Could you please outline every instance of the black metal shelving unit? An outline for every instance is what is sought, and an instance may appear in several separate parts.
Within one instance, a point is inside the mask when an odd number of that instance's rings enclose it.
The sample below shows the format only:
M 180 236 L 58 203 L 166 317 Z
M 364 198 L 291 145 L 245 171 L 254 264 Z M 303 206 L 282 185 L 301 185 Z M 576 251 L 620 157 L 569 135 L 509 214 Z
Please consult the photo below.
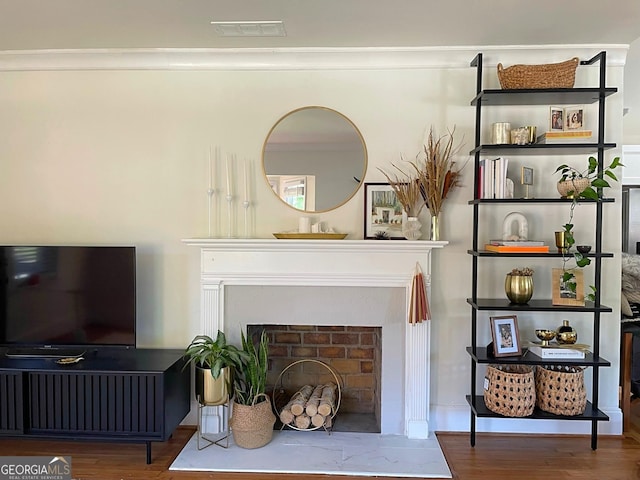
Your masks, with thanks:
M 602 231 L 603 205 L 615 200 L 603 197 L 600 189 L 598 200 L 580 200 L 580 202 L 593 203 L 595 210 L 595 248 L 589 255 L 595 270 L 595 302 L 588 302 L 582 307 L 552 305 L 552 300 L 536 299 L 523 306 L 512 304 L 506 299 L 478 298 L 478 275 L 480 259 L 505 257 L 514 258 L 548 258 L 553 259 L 563 256 L 558 253 L 497 253 L 481 250 L 478 235 L 480 209 L 499 204 L 553 204 L 572 203 L 571 199 L 551 198 L 523 199 L 480 199 L 479 191 L 480 158 L 482 154 L 493 155 L 552 155 L 590 153 L 597 155 L 599 173 L 604 170 L 604 152 L 608 149 L 615 148 L 617 144 L 604 142 L 605 99 L 618 91 L 615 87 L 606 87 L 606 52 L 602 51 L 589 60 L 581 61 L 580 65 L 599 64 L 599 83 L 597 88 L 528 89 L 502 90 L 482 88 L 483 56 L 480 52 L 469 65 L 476 68 L 476 95 L 471 102 L 475 109 L 475 147 L 470 153 L 474 158 L 474 198 L 469 203 L 473 209 L 473 234 L 472 247 L 468 252 L 472 258 L 472 295 L 467 301 L 471 307 L 471 346 L 466 348 L 471 358 L 471 393 L 465 397 L 471 408 L 470 444 L 475 447 L 477 418 L 506 418 L 489 410 L 485 405 L 483 395 L 476 395 L 477 365 L 495 363 L 496 359 L 487 355 L 486 347 L 477 347 L 477 333 L 478 313 L 482 311 L 575 312 L 589 313 L 593 318 L 593 352 L 579 360 L 544 360 L 530 352 L 518 357 L 499 357 L 499 363 L 533 365 L 548 364 L 591 366 L 593 372 L 591 397 L 583 414 L 574 416 L 559 416 L 535 409 L 533 415 L 525 418 L 559 420 L 582 420 L 591 422 L 591 448 L 596 450 L 598 421 L 608 421 L 608 416 L 598 409 L 599 391 L 599 368 L 610 366 L 610 362 L 600 356 L 600 313 L 612 312 L 612 308 L 601 304 L 601 281 L 602 259 L 614 257 L 612 253 L 602 252 Z M 598 103 L 597 138 L 595 142 L 559 144 L 502 145 L 485 144 L 481 143 L 481 126 L 483 106 L 594 104 Z

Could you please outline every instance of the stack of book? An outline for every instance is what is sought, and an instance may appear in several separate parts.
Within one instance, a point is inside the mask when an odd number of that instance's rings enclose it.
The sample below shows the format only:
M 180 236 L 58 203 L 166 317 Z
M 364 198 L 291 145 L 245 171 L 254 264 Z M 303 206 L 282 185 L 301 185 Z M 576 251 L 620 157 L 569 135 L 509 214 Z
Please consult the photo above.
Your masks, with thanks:
M 548 131 L 537 137 L 537 143 L 548 144 L 586 142 L 590 141 L 592 134 L 592 130 L 571 130 L 567 131 Z
M 532 344 L 528 347 L 530 352 L 544 359 L 584 359 L 586 355 L 586 348 L 575 348 L 575 346 L 568 345 L 568 346 L 557 344 L 551 344 L 547 346 Z
M 485 250 L 497 253 L 549 253 L 549 246 L 545 245 L 543 241 L 514 241 L 492 240 L 489 243 L 485 244 Z
M 479 198 L 486 199 L 500 199 L 507 198 L 507 177 L 508 159 L 503 157 L 499 157 L 494 159 L 482 159 L 479 163 Z

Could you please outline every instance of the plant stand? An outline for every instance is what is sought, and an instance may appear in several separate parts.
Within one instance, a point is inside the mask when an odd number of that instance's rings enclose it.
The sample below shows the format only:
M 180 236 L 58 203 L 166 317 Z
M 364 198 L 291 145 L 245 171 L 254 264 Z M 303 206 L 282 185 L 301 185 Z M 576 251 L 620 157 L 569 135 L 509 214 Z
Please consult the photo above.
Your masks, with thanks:
M 229 424 L 229 420 L 230 402 L 228 397 L 224 403 L 217 403 L 209 404 L 201 402 L 198 395 L 198 412 L 197 435 L 197 449 L 200 451 L 214 444 L 225 449 L 229 447 L 229 439 L 230 435 Z M 213 407 L 215 406 L 222 407 L 221 423 L 223 428 L 222 436 L 220 438 L 214 439 L 207 437 L 202 428 L 202 420 L 204 408 Z

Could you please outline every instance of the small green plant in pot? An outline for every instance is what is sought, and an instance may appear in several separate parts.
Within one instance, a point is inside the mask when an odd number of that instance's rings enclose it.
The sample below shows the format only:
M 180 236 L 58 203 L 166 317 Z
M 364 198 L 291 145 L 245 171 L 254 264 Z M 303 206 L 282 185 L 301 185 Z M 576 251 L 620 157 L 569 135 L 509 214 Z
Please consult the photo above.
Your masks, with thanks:
M 564 239 L 562 275 L 561 281 L 567 289 L 576 294 L 577 285 L 574 274 L 568 266 L 568 262 L 573 259 L 577 268 L 583 268 L 590 265 L 591 261 L 586 255 L 578 251 L 568 254 L 576 242 L 573 233 L 574 225 L 573 221 L 575 207 L 580 199 L 588 199 L 596 201 L 600 201 L 602 197 L 602 189 L 611 186 L 608 180 L 619 181 L 613 171 L 620 166 L 624 166 L 620 161 L 620 157 L 615 157 L 609 165 L 598 172 L 598 160 L 593 156 L 589 158 L 587 168 L 582 171 L 564 164 L 557 167 L 555 173 L 561 173 L 561 177 L 558 183 L 558 190 L 563 197 L 572 199 L 568 223 L 563 224 Z M 590 285 L 591 293 L 584 297 L 591 301 L 595 301 L 596 288 Z
M 187 360 L 185 367 L 192 364 L 196 366 L 196 396 L 202 404 L 210 405 L 226 403 L 231 393 L 233 383 L 234 371 L 240 369 L 248 358 L 248 354 L 234 345 L 227 342 L 225 334 L 219 330 L 215 340 L 207 335 L 199 335 L 195 337 L 185 351 L 184 356 Z

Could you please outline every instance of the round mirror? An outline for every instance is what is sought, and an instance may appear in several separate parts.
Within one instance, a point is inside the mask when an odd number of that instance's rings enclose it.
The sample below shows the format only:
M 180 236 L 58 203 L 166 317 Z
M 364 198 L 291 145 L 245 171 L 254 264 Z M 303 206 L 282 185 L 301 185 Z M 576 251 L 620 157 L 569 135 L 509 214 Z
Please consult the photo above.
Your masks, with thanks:
M 263 168 L 267 181 L 274 192 L 283 202 L 296 209 L 308 212 L 325 212 L 339 207 L 351 198 L 357 191 L 365 174 L 367 165 L 367 153 L 365 143 L 358 129 L 348 118 L 336 111 L 328 108 L 311 106 L 298 109 L 287 114 L 278 120 L 268 134 L 263 147 Z

